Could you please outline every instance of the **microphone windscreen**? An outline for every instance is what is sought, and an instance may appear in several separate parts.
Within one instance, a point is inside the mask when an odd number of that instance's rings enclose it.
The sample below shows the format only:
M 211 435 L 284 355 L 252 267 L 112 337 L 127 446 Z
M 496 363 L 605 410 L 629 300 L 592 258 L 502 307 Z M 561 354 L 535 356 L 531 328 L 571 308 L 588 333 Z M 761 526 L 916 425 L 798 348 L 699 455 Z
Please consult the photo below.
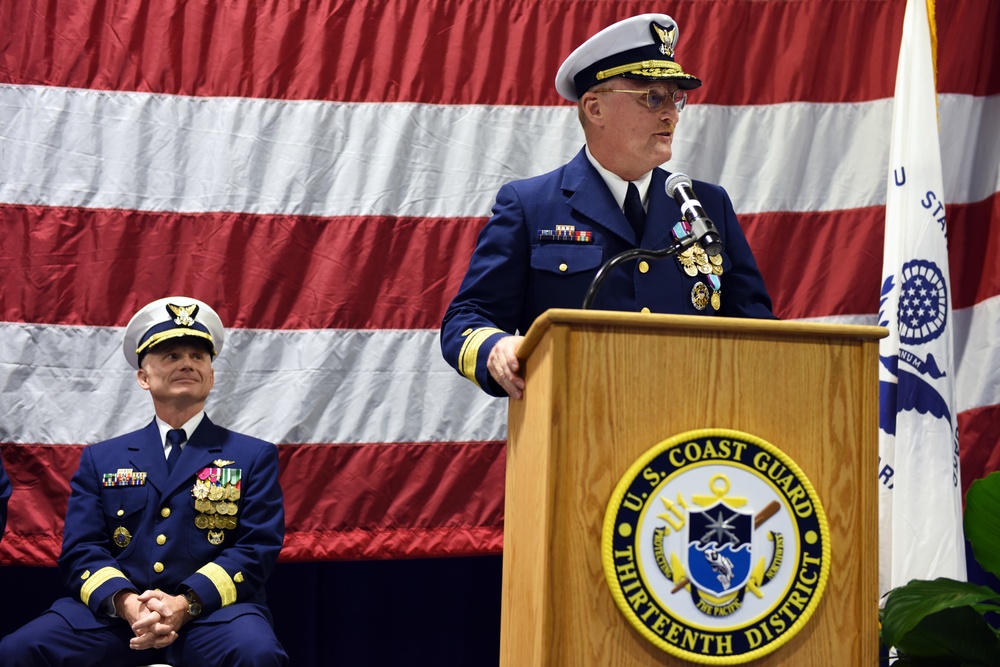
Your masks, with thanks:
M 691 188 L 692 184 L 692 180 L 686 174 L 680 173 L 673 173 L 667 180 L 665 184 L 665 190 L 670 197 L 675 197 L 675 190 L 678 186 L 685 185 Z

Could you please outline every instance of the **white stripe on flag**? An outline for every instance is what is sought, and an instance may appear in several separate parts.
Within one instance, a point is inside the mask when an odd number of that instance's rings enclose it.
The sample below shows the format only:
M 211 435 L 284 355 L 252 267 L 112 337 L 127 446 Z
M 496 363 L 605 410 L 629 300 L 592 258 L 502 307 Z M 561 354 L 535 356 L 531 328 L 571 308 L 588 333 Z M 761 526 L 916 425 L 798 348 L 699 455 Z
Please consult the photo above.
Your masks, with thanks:
M 915 578 L 965 578 L 953 356 L 953 319 L 944 211 L 944 192 L 929 22 L 925 0 L 909 0 L 906 9 L 896 84 L 886 202 L 886 223 L 880 318 L 891 332 L 880 344 L 881 425 L 880 436 L 880 591 L 884 593 Z
M 1000 404 L 1000 347 L 996 343 L 1000 338 L 1000 295 L 983 301 L 974 306 L 953 311 L 952 316 L 953 339 L 954 343 L 955 413 Z M 872 326 L 878 324 L 877 315 L 838 315 L 803 319 L 798 321 Z
M 941 159 L 943 170 L 946 199 L 949 205 L 979 202 L 1000 191 L 1000 99 L 1000 95 L 982 97 L 967 95 L 938 95 L 939 102 Z
M 5 150 L 0 166 L 0 202 L 152 211 L 277 213 L 320 216 L 373 215 L 432 217 L 487 216 L 500 183 L 544 172 L 572 158 L 583 142 L 574 107 L 456 106 L 417 104 L 375 104 L 190 97 L 0 84 L 0 138 Z M 889 100 L 848 104 L 788 104 L 733 107 L 694 104 L 683 112 L 669 169 L 725 185 L 740 212 L 840 210 L 883 205 L 891 105 Z M 963 138 L 1000 133 L 1000 98 L 949 97 L 941 105 L 958 151 Z M 997 191 L 998 155 L 982 151 L 972 163 L 964 150 L 955 153 L 954 181 L 946 184 L 950 202 L 977 201 Z M 980 133 L 966 133 L 969 123 L 980 126 Z
M 885 134 L 891 118 L 891 100 L 851 104 L 824 104 L 794 103 L 746 107 L 696 106 L 684 110 L 674 143 L 674 157 L 667 165 L 669 169 L 723 185 L 730 194 L 739 213 L 758 213 L 772 211 L 829 211 L 883 205 L 884 162 L 889 148 Z
M 210 413 L 228 426 L 282 442 L 405 442 L 473 440 L 503 440 L 506 436 L 506 401 L 484 396 L 440 360 L 437 332 L 421 330 L 334 330 L 322 331 L 230 329 L 225 350 L 216 362 L 217 383 L 210 401 Z M 120 328 L 0 323 L 0 368 L 8 379 L 0 403 L 9 415 L 23 409 L 30 419 L 0 419 L 0 441 L 48 444 L 89 443 L 142 425 L 151 417 L 149 400 L 137 385 L 120 352 Z M 1000 338 L 1000 296 L 953 313 L 955 346 L 956 412 L 1000 403 L 1000 349 L 992 342 Z M 875 325 L 876 315 L 814 317 L 807 320 L 835 324 Z M 349 400 L 363 412 L 356 418 L 332 414 L 333 407 Z M 397 402 L 381 406 L 379 383 L 388 377 L 392 387 L 385 393 Z M 262 418 L 250 420 L 250 412 L 236 406 L 249 399 Z M 380 423 L 368 423 L 369 405 L 379 410 Z M 401 414 L 412 399 L 422 408 L 410 414 Z M 126 425 L 119 415 L 134 415 Z M 449 406 L 437 405 L 447 395 Z
M 297 443 L 359 443 L 489 441 L 506 439 L 506 401 L 486 396 L 448 366 L 441 357 L 437 330 L 300 330 L 290 331 L 229 329 L 225 347 L 216 361 L 216 384 L 206 408 L 212 419 L 226 427 L 274 442 Z M 0 367 L 6 380 L 2 403 L 6 414 L 24 415 L 23 419 L 0 419 L 0 441 L 13 443 L 88 444 L 144 426 L 152 417 L 152 405 L 120 351 L 122 329 L 111 327 L 82 327 L 1 323 L 0 328 Z
M 1000 404 L 1000 347 L 997 343 L 1000 339 L 1000 295 L 979 303 L 974 307 L 962 309 L 953 313 L 953 333 L 956 367 L 955 398 L 958 412 Z
M 584 141 L 573 107 L 508 107 L 343 103 L 225 98 L 203 98 L 27 86 L 0 86 L 0 141 L 4 146 L 4 159 L 0 163 L 0 202 L 152 211 L 277 213 L 324 216 L 380 215 L 430 217 L 488 216 L 498 186 L 511 178 L 550 170 L 573 157 Z

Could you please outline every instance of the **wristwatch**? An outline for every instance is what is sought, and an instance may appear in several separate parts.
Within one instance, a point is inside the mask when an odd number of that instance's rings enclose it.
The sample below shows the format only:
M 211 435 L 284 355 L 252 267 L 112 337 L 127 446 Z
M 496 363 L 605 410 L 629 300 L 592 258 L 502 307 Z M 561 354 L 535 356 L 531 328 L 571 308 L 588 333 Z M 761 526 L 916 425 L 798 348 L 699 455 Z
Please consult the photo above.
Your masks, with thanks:
M 202 612 L 202 604 L 199 602 L 192 589 L 188 589 L 184 594 L 188 606 L 187 607 L 188 614 L 192 617 L 198 617 Z

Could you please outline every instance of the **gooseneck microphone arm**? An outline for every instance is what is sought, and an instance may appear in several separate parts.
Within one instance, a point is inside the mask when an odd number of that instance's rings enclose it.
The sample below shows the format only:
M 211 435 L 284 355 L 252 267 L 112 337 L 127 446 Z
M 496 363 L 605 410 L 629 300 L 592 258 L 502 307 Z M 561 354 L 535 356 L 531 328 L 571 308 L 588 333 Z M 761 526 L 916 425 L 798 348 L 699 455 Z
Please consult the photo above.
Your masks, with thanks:
M 690 177 L 681 173 L 674 173 L 667 180 L 665 184 L 666 193 L 678 203 L 684 218 L 690 226 L 690 233 L 675 241 L 674 245 L 662 250 L 647 250 L 639 248 L 627 250 L 613 257 L 600 268 L 589 286 L 582 305 L 582 309 L 590 309 L 598 291 L 609 272 L 622 263 L 636 258 L 659 259 L 679 254 L 695 243 L 701 246 L 707 255 L 714 256 L 720 254 L 722 247 L 721 236 L 695 195 Z
M 602 284 L 612 269 L 625 262 L 634 259 L 661 259 L 679 254 L 695 242 L 695 236 L 687 235 L 670 246 L 660 250 L 648 250 L 639 248 L 627 250 L 614 256 L 601 267 L 592 281 L 587 291 L 581 309 L 590 309 L 595 298 Z

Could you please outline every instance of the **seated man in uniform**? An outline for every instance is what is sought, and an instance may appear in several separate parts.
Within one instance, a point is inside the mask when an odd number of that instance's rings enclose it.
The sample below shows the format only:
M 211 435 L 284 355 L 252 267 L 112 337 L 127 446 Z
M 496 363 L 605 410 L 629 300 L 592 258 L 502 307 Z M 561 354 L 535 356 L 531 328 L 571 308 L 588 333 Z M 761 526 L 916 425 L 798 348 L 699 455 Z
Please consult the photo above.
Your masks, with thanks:
M 59 599 L 46 612 L 3 640 L 0 650 L 4 665 L 137 665 L 163 661 L 177 665 L 285 665 L 289 660 L 273 632 L 263 587 L 282 549 L 284 516 L 276 446 L 211 423 L 203 408 L 214 383 L 213 360 L 223 346 L 224 330 L 217 313 L 205 303 L 187 297 L 171 297 L 148 304 L 133 317 L 125 330 L 123 349 L 140 385 L 151 396 L 156 417 L 143 429 L 86 447 L 71 483 L 59 569 L 71 597 Z
M 620 21 L 595 34 L 570 54 L 556 73 L 555 86 L 560 95 L 576 104 L 586 144 L 570 162 L 550 173 L 506 184 L 498 192 L 492 218 L 482 230 L 461 287 L 445 313 L 441 330 L 442 353 L 450 365 L 491 395 L 521 398 L 524 384 L 516 354 L 519 343 L 535 318 L 549 308 L 580 308 L 594 278 L 604 263 L 627 250 L 662 250 L 687 235 L 679 204 L 664 190 L 669 173 L 660 167 L 672 157 L 672 142 L 689 92 L 703 83 L 673 60 L 679 26 L 665 14 L 644 14 Z M 592 305 L 605 310 L 760 318 L 772 319 L 771 301 L 727 192 L 717 185 L 694 180 L 693 188 L 721 239 L 721 253 L 708 257 L 700 247 L 691 246 L 681 256 L 653 262 L 630 261 L 611 271 Z

